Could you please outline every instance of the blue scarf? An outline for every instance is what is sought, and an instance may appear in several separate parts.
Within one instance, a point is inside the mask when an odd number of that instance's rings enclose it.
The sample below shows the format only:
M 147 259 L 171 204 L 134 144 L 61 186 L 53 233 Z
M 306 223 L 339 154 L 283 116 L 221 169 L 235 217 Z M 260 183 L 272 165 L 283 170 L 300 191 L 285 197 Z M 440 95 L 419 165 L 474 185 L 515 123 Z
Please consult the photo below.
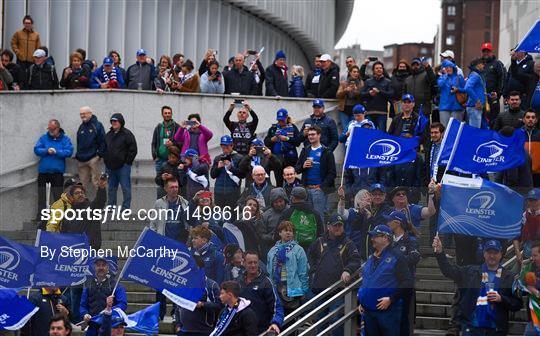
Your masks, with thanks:
M 274 145 L 272 151 L 275 154 L 281 154 L 286 157 L 295 157 L 294 148 L 288 142 L 279 140 L 279 136 L 286 136 L 290 138 L 294 138 L 294 129 L 291 124 L 286 124 L 282 129 L 278 123 L 276 129 L 275 136 L 278 137 L 278 141 Z
M 116 69 L 117 68 L 113 68 L 113 70 L 108 74 L 102 67 L 102 72 L 103 78 L 105 82 L 105 83 L 111 80 L 117 80 Z
M 240 299 L 239 299 L 236 305 L 232 308 L 230 308 L 226 307 L 221 313 L 215 328 L 210 335 L 211 336 L 221 336 L 221 334 L 225 331 L 237 312 L 239 304 L 240 304 Z
M 287 254 L 289 253 L 296 243 L 293 239 L 291 241 L 284 243 L 281 241 L 277 244 L 278 246 L 275 257 L 273 260 L 273 271 L 274 269 L 273 278 L 276 284 L 282 284 L 281 275 L 282 271 L 286 264 L 287 258 Z
M 473 324 L 475 326 L 481 328 L 496 328 L 496 309 L 493 303 L 487 302 L 487 291 L 488 293 L 487 284 L 489 281 L 488 269 L 485 263 L 482 266 L 482 278 L 480 288 L 480 292 L 478 297 L 474 314 L 475 318 Z M 496 272 L 493 281 L 494 286 L 492 290 L 498 291 L 500 287 L 500 283 L 502 274 L 502 266 L 499 266 Z

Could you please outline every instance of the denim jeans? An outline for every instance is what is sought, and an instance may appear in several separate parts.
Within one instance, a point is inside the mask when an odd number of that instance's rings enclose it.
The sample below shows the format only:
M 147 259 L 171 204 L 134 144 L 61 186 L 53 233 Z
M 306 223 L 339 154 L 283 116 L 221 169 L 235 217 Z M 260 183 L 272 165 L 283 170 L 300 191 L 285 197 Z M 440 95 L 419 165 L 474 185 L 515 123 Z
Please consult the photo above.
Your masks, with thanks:
M 474 107 L 468 107 L 466 108 L 467 114 L 467 123 L 471 126 L 479 128 L 481 128 L 482 120 L 482 110 L 479 110 Z
M 327 210 L 327 197 L 325 193 L 320 189 L 307 189 L 308 195 L 308 199 L 312 199 L 311 200 L 315 210 L 319 211 L 324 220 L 324 215 Z
M 117 195 L 118 185 L 120 185 L 122 190 L 123 198 L 122 208 L 126 209 L 130 209 L 131 201 L 131 165 L 124 164 L 120 169 L 112 170 L 107 167 L 107 174 L 109 175 L 108 186 L 108 205 L 114 206 L 117 205 Z
M 449 121 L 451 117 L 461 122 L 463 119 L 463 115 L 464 115 L 463 111 L 440 111 L 439 113 L 440 117 L 440 121 L 446 128 L 447 126 Z
M 393 303 L 388 310 L 379 310 L 375 311 L 365 310 L 363 315 L 365 331 L 365 335 L 370 336 L 400 336 L 400 326 L 402 307 L 401 303 Z
M 168 161 L 165 159 L 158 158 L 155 162 L 155 168 L 156 174 L 157 176 L 160 172 L 161 166 Z M 162 186 L 161 188 L 158 184 L 156 194 L 157 192 L 157 199 L 161 198 L 162 197 L 166 194 L 163 188 Z
M 342 128 L 343 130 L 347 128 L 349 123 L 353 118 L 353 117 L 348 115 L 344 112 L 340 111 L 339 114 L 340 124 L 341 122 Z
M 375 126 L 378 130 L 386 132 L 387 128 L 387 116 L 385 115 L 372 114 L 367 116 L 367 118 L 373 122 Z

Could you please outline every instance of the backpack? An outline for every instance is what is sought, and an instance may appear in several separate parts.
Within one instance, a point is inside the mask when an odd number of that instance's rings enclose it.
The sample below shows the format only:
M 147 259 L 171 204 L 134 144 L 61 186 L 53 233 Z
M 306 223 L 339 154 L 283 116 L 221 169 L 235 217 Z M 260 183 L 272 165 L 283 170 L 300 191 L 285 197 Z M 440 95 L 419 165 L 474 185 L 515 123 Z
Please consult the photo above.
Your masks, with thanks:
M 317 239 L 317 221 L 316 214 L 312 213 L 309 213 L 296 209 L 292 213 L 289 220 L 294 224 L 295 228 L 295 240 L 301 245 L 309 245 Z

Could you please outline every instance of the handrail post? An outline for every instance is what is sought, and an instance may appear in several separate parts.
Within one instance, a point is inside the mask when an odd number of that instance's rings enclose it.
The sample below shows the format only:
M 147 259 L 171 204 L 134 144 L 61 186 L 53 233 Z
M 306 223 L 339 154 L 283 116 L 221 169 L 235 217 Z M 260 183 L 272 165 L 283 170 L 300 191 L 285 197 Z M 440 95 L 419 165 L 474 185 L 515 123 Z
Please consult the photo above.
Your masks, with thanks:
M 354 291 L 350 291 L 345 295 L 344 300 L 344 314 L 349 312 L 357 307 L 357 303 L 356 305 L 357 300 L 356 295 Z M 354 328 L 356 324 L 354 324 L 354 316 L 353 317 L 348 319 L 344 322 L 344 335 L 347 336 L 354 336 L 355 334 Z

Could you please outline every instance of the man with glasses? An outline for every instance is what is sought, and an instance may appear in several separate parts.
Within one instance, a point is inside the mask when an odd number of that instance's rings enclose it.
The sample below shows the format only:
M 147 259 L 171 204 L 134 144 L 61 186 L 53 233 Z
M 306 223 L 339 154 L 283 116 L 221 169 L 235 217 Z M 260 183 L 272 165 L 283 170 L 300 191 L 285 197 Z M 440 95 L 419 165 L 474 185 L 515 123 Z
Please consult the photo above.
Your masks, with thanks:
M 34 154 L 40 158 L 38 169 L 38 177 L 37 181 L 38 189 L 38 214 L 37 218 L 40 219 L 41 210 L 46 208 L 50 205 L 46 205 L 46 184 L 50 182 L 52 195 L 50 200 L 56 200 L 60 198 L 62 192 L 64 180 L 63 175 L 65 172 L 65 159 L 71 157 L 73 150 L 73 146 L 70 139 L 61 128 L 59 121 L 55 119 L 51 119 L 48 123 L 47 132 L 40 137 L 34 147 Z
M 526 139 L 525 148 L 529 155 L 532 161 L 532 165 L 533 183 L 534 187 L 540 187 L 540 130 L 538 127 L 538 121 L 536 113 L 532 110 L 530 110 L 525 113 L 523 120 L 525 124 L 523 128 L 527 135 Z
M 318 126 L 321 131 L 321 143 L 333 152 L 338 144 L 338 135 L 337 126 L 334 120 L 326 115 L 324 112 L 325 104 L 324 100 L 320 99 L 315 99 L 312 104 L 313 113 L 310 117 L 306 119 L 300 131 L 299 140 L 303 142 L 305 146 L 309 146 L 310 142 L 307 136 L 309 127 L 314 126 Z
M 395 251 L 392 246 L 393 234 L 389 227 L 381 224 L 376 226 L 369 234 L 374 250 L 373 254 L 369 257 L 363 269 L 363 279 L 362 286 L 358 289 L 359 310 L 363 315 L 365 330 L 367 336 L 400 335 L 400 326 L 402 317 L 403 301 L 411 292 L 414 287 L 414 280 L 406 261 L 403 255 Z
M 402 96 L 401 101 L 401 111 L 392 121 L 388 130 L 388 133 L 395 136 L 399 136 L 414 135 L 414 130 L 417 123 L 419 117 L 417 113 L 413 111 L 415 106 L 415 99 L 413 95 L 407 93 Z
M 123 200 L 122 207 L 125 209 L 130 209 L 131 203 L 131 167 L 137 154 L 137 144 L 134 136 L 132 132 L 124 127 L 125 123 L 124 116 L 120 113 L 116 113 L 111 116 L 110 122 L 111 124 L 111 130 L 105 135 L 106 149 L 104 160 L 107 174 L 109 175 L 108 205 L 116 206 L 117 202 L 117 195 L 118 185 L 122 187 Z
M 335 189 L 336 168 L 334 155 L 331 149 L 321 144 L 321 128 L 317 125 L 308 127 L 306 133 L 310 145 L 303 148 L 295 168 L 296 172 L 302 174 L 302 184 L 306 188 L 316 210 L 324 214 L 327 210 L 327 195 L 333 193 Z

